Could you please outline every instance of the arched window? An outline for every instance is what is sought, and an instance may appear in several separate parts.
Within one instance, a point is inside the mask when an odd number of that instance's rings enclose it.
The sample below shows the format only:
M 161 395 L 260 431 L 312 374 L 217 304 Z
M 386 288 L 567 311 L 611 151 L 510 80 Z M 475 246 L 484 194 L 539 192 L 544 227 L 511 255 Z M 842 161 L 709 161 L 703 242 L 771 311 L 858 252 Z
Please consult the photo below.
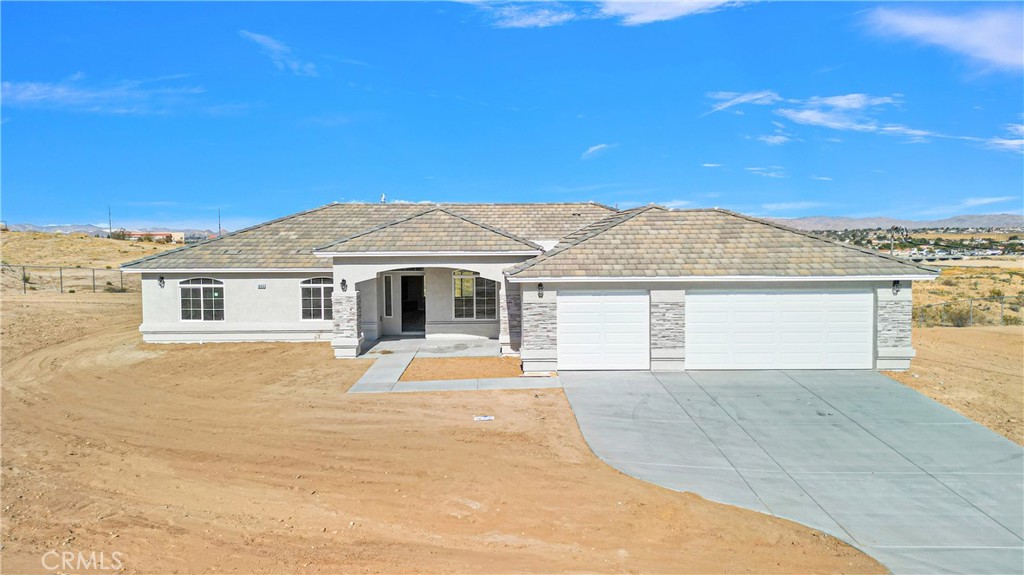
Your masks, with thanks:
M 333 306 L 332 301 L 333 287 L 331 278 L 322 277 L 301 281 L 302 319 L 309 320 L 333 319 Z
M 497 283 L 488 279 L 479 277 L 479 273 L 466 270 L 455 270 L 453 274 L 453 318 L 458 319 L 495 319 L 497 315 Z
M 181 318 L 184 321 L 224 321 L 224 293 L 223 282 L 209 278 L 193 278 L 179 282 L 180 292 Z

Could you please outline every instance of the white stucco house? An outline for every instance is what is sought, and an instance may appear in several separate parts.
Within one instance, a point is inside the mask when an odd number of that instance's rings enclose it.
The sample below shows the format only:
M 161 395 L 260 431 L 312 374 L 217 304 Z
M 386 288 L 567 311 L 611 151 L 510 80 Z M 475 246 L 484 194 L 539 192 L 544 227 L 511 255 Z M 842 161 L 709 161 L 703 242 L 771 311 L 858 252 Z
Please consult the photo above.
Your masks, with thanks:
M 524 371 L 583 370 L 784 369 L 906 369 L 914 353 L 910 339 L 912 282 L 935 279 L 939 271 L 725 210 L 671 210 L 655 205 L 623 211 L 592 203 L 530 204 L 330 204 L 123 265 L 124 272 L 141 274 L 143 305 L 142 335 L 146 342 L 321 341 L 333 347 L 336 358 L 357 357 L 382 336 L 497 338 L 504 354 L 521 356 Z

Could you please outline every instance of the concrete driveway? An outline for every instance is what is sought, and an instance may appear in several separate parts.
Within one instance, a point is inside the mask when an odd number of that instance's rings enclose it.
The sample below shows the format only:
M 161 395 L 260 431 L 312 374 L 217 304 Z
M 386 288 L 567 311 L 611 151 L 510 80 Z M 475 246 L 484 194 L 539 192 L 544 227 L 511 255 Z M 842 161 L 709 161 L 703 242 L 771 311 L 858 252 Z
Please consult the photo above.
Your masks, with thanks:
M 870 554 L 896 573 L 1024 573 L 1024 450 L 1014 443 L 878 373 L 861 371 L 749 371 L 668 373 L 632 372 L 560 372 L 561 381 L 588 444 L 601 459 L 628 474 L 672 489 L 697 493 L 705 498 L 787 518 L 835 535 Z

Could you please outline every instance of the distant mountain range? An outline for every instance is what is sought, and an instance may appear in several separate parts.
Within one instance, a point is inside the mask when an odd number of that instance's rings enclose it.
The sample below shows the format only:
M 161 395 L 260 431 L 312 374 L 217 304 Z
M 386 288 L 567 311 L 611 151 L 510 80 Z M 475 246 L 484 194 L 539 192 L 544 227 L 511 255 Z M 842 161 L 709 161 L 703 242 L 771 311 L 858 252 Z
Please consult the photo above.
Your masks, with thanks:
M 90 224 L 80 224 L 38 225 L 26 223 L 12 224 L 7 227 L 12 231 L 54 233 L 62 233 L 66 234 L 75 233 L 82 233 L 94 236 L 105 236 L 109 233 L 107 228 Z M 187 235 L 194 234 L 209 235 L 215 233 L 209 230 L 192 229 L 154 228 L 148 228 L 134 229 L 129 231 L 156 232 L 183 232 Z
M 852 229 L 886 229 L 896 225 L 910 229 L 937 228 L 1024 228 L 1024 215 L 1006 214 L 986 214 L 984 215 L 961 215 L 938 220 L 904 220 L 885 217 L 859 218 L 824 216 L 817 216 L 798 218 L 768 218 L 790 227 L 811 231 L 834 231 Z

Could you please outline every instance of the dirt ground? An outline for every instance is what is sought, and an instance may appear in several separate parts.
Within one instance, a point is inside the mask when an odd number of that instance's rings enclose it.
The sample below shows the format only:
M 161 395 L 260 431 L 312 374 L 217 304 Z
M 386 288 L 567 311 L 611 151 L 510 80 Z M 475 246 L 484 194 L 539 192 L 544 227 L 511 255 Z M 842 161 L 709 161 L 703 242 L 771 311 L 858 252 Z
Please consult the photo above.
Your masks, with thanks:
M 40 572 L 41 556 L 48 551 L 120 553 L 124 572 L 380 572 L 696 572 L 880 573 L 885 569 L 862 553 L 801 525 L 667 490 L 627 477 L 598 461 L 585 444 L 561 390 L 348 396 L 342 392 L 369 366 L 369 360 L 332 360 L 330 347 L 320 344 L 144 345 L 137 331 L 141 311 L 137 294 L 5 295 L 2 304 L 2 572 Z M 494 422 L 473 422 L 478 413 L 494 414 Z
M 889 372 L 889 376 L 1024 446 L 1024 326 L 985 326 L 969 328 L 914 328 L 912 336 L 917 355 L 912 361 L 911 369 L 905 372 Z
M 94 237 L 83 234 L 57 234 L 37 232 L 20 232 L 2 231 L 0 235 L 0 252 L 3 262 L 10 265 L 45 265 L 93 268 L 104 268 L 108 266 L 115 269 L 123 263 L 179 247 L 180 245 L 110 239 Z
M 950 260 L 930 262 L 922 262 L 922 264 L 931 267 L 971 267 L 998 268 L 1024 270 L 1024 258 L 1017 256 L 993 256 L 989 257 L 972 258 L 961 260 Z
M 493 378 L 520 377 L 522 373 L 520 359 L 513 357 L 481 357 L 477 358 L 415 358 L 401 376 L 399 381 L 418 381 Z

